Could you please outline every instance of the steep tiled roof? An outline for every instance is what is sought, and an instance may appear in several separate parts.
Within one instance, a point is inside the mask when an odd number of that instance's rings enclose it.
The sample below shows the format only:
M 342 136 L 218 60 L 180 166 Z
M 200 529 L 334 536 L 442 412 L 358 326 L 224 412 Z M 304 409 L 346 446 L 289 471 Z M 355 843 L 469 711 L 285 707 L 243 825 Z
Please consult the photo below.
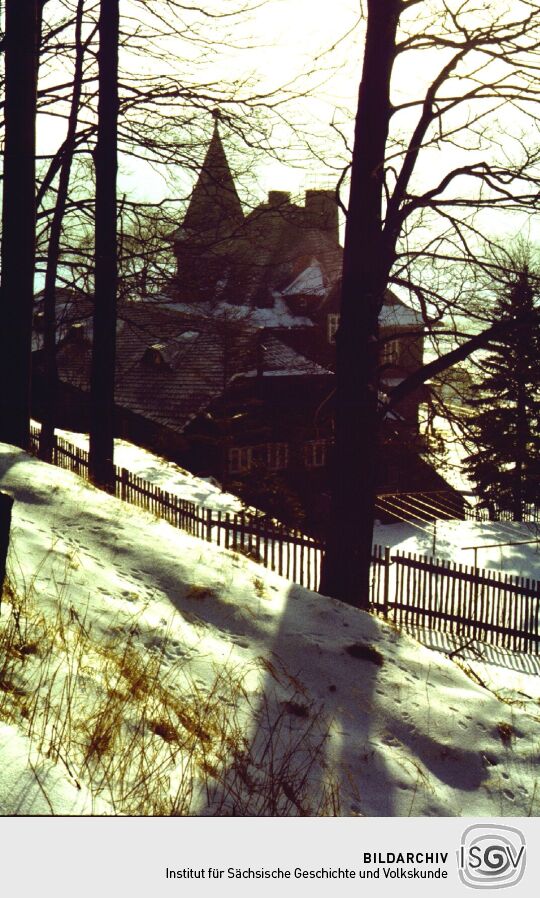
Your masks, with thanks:
M 234 230 L 243 222 L 244 216 L 230 169 L 223 147 L 216 117 L 213 135 L 187 210 L 182 227 L 176 236 L 181 237 L 182 230 L 202 236 L 220 236 L 226 231 Z
M 189 422 L 223 392 L 224 388 L 238 375 L 261 373 L 294 376 L 315 376 L 327 374 L 324 369 L 300 355 L 274 337 L 261 340 L 261 330 L 252 327 L 219 322 L 212 319 L 190 319 L 173 311 L 157 308 L 150 303 L 124 304 L 120 309 L 117 333 L 117 357 L 115 399 L 117 405 L 167 428 L 182 432 Z M 60 379 L 84 391 L 89 391 L 92 339 L 91 316 L 79 314 L 80 326 L 71 329 L 61 343 L 58 352 L 58 366 Z
M 333 235 L 311 225 L 304 208 L 291 204 L 281 209 L 262 204 L 247 218 L 245 230 L 249 248 L 244 254 L 243 265 L 245 271 L 243 281 L 244 297 L 239 297 L 238 301 L 246 301 L 256 305 L 270 304 L 272 291 L 286 288 L 314 259 L 318 262 L 325 280 L 330 285 L 340 276 L 342 263 L 342 249 Z

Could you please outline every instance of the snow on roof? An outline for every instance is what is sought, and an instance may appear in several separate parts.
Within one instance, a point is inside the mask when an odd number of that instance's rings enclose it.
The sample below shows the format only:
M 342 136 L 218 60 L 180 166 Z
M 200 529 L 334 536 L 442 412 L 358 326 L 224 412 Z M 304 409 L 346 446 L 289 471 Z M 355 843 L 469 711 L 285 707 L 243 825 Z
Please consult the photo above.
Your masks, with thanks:
M 300 316 L 292 314 L 282 296 L 277 292 L 273 292 L 273 306 L 269 308 L 253 308 L 250 321 L 257 326 L 272 328 L 297 328 L 314 327 L 314 325 L 311 319 L 305 316 Z
M 81 621 L 96 646 L 96 657 L 105 657 L 105 647 L 127 643 L 145 665 L 159 660 L 159 678 L 185 702 L 196 688 L 198 697 L 212 693 L 218 674 L 230 669 L 243 677 L 239 712 L 246 728 L 247 747 L 255 745 L 257 731 L 277 715 L 282 724 L 273 732 L 272 758 L 293 743 L 305 745 L 302 727 L 329 721 L 322 743 L 322 764 L 340 784 L 340 814 L 370 816 L 537 816 L 539 799 L 535 792 L 538 716 L 519 703 L 507 704 L 469 678 L 451 659 L 426 648 L 374 616 L 299 587 L 243 557 L 183 533 L 164 521 L 88 486 L 73 474 L 32 459 L 18 449 L 1 445 L 0 477 L 14 496 L 11 575 L 17 591 L 32 583 L 39 613 L 54 622 L 60 605 L 70 610 L 69 621 Z M 106 685 L 98 668 L 65 664 L 65 638 L 52 641 L 46 655 L 33 655 L 22 663 L 42 674 L 35 700 L 52 715 L 69 685 L 72 715 L 96 706 Z M 56 814 L 88 813 L 95 799 L 89 777 L 92 765 L 76 759 L 81 734 L 71 716 L 73 739 L 65 732 L 52 805 Z M 5 749 L 0 767 L 0 813 L 13 813 L 17 803 L 17 779 L 28 756 L 29 720 L 19 714 L 2 733 Z M 191 814 L 234 813 L 226 804 L 217 812 L 204 788 L 194 789 Z M 24 813 L 44 813 L 42 789 L 31 789 L 32 772 L 26 771 Z M 316 765 L 305 775 L 308 807 L 317 807 L 322 769 Z M 41 772 L 47 763 L 36 740 L 33 744 L 34 768 Z M 510 750 L 500 737 L 501 724 L 508 724 L 516 735 Z M 178 767 L 160 768 L 160 778 L 175 790 L 174 777 Z M 520 658 L 514 655 L 501 674 L 513 677 Z M 130 747 L 141 728 L 126 722 Z M 81 786 L 81 805 L 74 803 L 73 776 Z M 9 596 L 5 596 L 1 622 L 6 622 L 11 610 Z M 107 793 L 116 798 L 118 783 L 107 780 Z M 153 745 L 158 752 L 163 741 L 155 731 Z M 174 746 L 164 745 L 164 761 Z M 122 803 L 114 803 L 115 813 L 122 813 Z M 291 803 L 287 814 L 299 812 Z
M 291 313 L 285 301 L 277 291 L 272 294 L 274 304 L 270 307 L 261 307 L 230 303 L 223 301 L 218 303 L 198 302 L 193 304 L 176 302 L 160 303 L 160 308 L 205 318 L 221 318 L 225 320 L 242 322 L 256 327 L 275 328 L 314 327 L 313 322 L 305 316 L 298 316 Z
M 301 295 L 324 296 L 327 291 L 327 285 L 320 265 L 316 259 L 312 258 L 309 264 L 295 279 L 291 284 L 282 291 L 282 295 L 287 296 Z

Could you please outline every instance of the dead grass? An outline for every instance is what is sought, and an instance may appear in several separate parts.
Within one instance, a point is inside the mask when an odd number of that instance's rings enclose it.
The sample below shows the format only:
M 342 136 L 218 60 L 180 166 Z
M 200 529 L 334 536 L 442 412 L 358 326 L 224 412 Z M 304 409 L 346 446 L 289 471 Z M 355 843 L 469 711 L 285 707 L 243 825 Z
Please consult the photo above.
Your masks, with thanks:
M 268 664 L 257 663 L 251 671 L 227 665 L 216 667 L 211 686 L 202 686 L 181 662 L 171 663 L 166 653 L 167 639 L 159 650 L 146 648 L 137 637 L 137 620 L 116 629 L 114 639 L 95 638 L 87 619 L 65 603 L 65 595 L 59 594 L 51 612 L 44 613 L 33 582 L 21 596 L 8 582 L 4 591 L 0 629 L 0 718 L 15 724 L 28 735 L 36 752 L 63 766 L 74 781 L 85 785 L 93 796 L 106 800 L 117 815 L 183 815 L 196 814 L 257 816 L 316 815 L 339 815 L 339 789 L 324 765 L 329 724 L 292 677 L 279 670 L 277 698 L 246 688 L 246 678 L 255 673 L 261 683 L 267 680 Z
M 502 742 L 506 747 L 510 747 L 516 735 L 514 727 L 510 724 L 506 722 L 499 722 L 496 727 L 497 732 Z

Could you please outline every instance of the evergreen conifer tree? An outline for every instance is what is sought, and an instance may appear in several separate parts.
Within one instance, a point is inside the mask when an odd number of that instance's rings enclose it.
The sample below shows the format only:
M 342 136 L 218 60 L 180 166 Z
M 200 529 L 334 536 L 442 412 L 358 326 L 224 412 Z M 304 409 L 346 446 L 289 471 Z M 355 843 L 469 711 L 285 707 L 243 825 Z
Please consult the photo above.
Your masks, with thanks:
M 497 315 L 501 318 L 511 318 L 512 322 L 501 336 L 492 342 L 490 352 L 484 363 L 485 378 L 478 386 L 472 403 L 477 415 L 472 429 L 477 445 L 477 450 L 466 459 L 466 466 L 469 474 L 476 482 L 482 506 L 493 511 L 495 507 L 510 511 L 514 520 L 523 520 L 524 505 L 529 502 L 540 503 L 540 307 L 527 270 L 524 269 L 497 302 Z

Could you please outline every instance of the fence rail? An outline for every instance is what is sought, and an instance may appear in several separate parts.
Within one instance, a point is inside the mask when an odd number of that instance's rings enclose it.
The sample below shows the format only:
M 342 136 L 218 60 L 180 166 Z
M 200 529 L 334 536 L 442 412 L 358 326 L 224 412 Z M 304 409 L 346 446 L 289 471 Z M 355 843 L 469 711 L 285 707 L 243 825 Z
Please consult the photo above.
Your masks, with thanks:
M 468 506 L 465 510 L 465 518 L 469 520 L 482 521 L 507 522 L 516 521 L 513 512 L 508 509 L 496 507 L 489 508 L 481 508 Z M 527 523 L 540 523 L 540 506 L 530 503 L 524 505 L 522 512 L 522 522 Z
M 374 546 L 371 567 L 370 602 L 373 611 L 403 627 L 424 627 L 457 635 L 465 641 L 480 640 L 518 651 L 538 654 L 540 650 L 540 582 L 410 553 L 392 552 L 388 547 Z M 317 590 L 324 543 L 273 520 L 248 513 L 226 513 L 201 507 L 138 477 L 126 469 L 115 467 L 115 495 L 122 500 L 151 512 L 191 535 L 244 554 L 271 570 L 309 589 Z M 88 479 L 88 453 L 63 439 L 55 438 L 53 462 Z M 31 450 L 37 453 L 39 430 L 31 430 Z

